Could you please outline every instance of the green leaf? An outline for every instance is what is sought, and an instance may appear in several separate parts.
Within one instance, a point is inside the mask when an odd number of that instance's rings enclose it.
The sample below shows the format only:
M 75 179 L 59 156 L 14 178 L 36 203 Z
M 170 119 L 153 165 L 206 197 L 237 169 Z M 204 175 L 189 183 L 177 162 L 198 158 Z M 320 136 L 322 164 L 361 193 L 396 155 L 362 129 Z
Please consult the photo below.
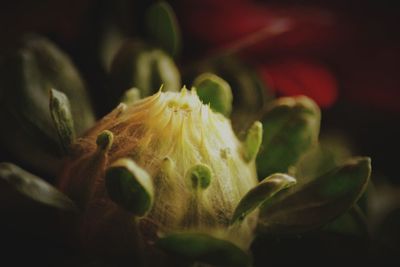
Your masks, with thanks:
M 194 80 L 193 85 L 196 89 L 198 95 L 204 104 L 210 104 L 210 106 L 214 111 L 222 114 L 228 118 L 232 110 L 232 101 L 233 97 L 230 85 L 223 79 L 211 73 L 203 73 Z
M 115 162 L 107 169 L 105 177 L 105 182 L 108 193 L 111 199 L 116 203 L 122 207 L 138 216 L 144 216 L 149 211 L 152 206 L 154 195 L 154 190 L 151 178 L 147 172 L 136 164 L 132 159 L 124 158 Z
M 365 216 L 358 205 L 356 203 L 351 209 L 323 227 L 323 230 L 329 232 L 344 234 L 346 235 L 363 236 L 367 237 L 369 234 L 368 224 L 367 220 Z
M 149 8 L 146 14 L 146 21 L 148 33 L 155 43 L 165 49 L 169 53 L 173 56 L 175 56 L 180 52 L 181 46 L 181 34 L 174 11 L 168 3 L 164 1 L 159 1 L 161 2 L 156 3 Z
M 313 146 L 317 144 L 320 124 L 320 111 L 317 105 L 309 98 L 302 96 L 300 97 L 289 97 L 281 98 L 273 102 L 262 118 L 264 132 L 263 136 L 262 147 L 257 158 L 257 165 L 259 177 L 264 177 L 277 172 L 287 173 L 290 167 L 296 164 L 301 155 Z
M 254 160 L 256 157 L 261 145 L 263 132 L 263 128 L 262 124 L 258 121 L 257 121 L 253 123 L 253 124 L 248 130 L 243 145 L 244 151 L 244 155 L 243 155 L 246 162 L 250 162 Z
M 111 66 L 110 75 L 110 79 L 111 87 L 109 93 L 111 104 L 116 105 L 126 91 L 134 87 L 140 90 L 140 97 L 145 97 L 153 94 L 157 92 L 162 85 L 163 91 L 179 91 L 181 88 L 181 79 L 179 71 L 173 59 L 167 54 L 161 50 L 148 45 L 137 40 L 127 40 L 121 47 L 114 58 Z
M 23 162 L 27 165 L 32 166 L 48 174 L 55 174 L 60 166 L 63 152 L 59 145 L 59 138 L 49 111 L 49 89 L 55 88 L 66 95 L 70 101 L 71 110 L 75 131 L 78 136 L 94 124 L 94 115 L 84 83 L 78 72 L 68 56 L 64 53 L 50 41 L 42 37 L 34 35 L 28 35 L 23 38 L 19 44 L 14 47 L 12 51 L 2 51 L 0 65 L 0 124 L 3 125 L 0 134 L 0 145 L 19 161 Z
M 69 150 L 70 146 L 73 142 L 75 138 L 74 124 L 70 108 L 70 104 L 67 96 L 63 93 L 54 89 L 50 89 L 50 98 L 49 105 L 51 116 L 59 138 L 59 142 L 65 154 L 67 154 Z
M 287 233 L 298 233 L 310 230 L 323 225 L 331 221 L 348 210 L 359 198 L 368 185 L 371 169 L 370 159 L 361 157 L 351 159 L 341 166 L 334 169 L 307 184 L 300 187 L 294 187 L 284 192 L 269 199 L 261 208 L 259 230 L 266 233 L 286 234 Z
M 64 210 L 76 210 L 75 204 L 65 195 L 51 185 L 46 182 L 40 178 L 30 173 L 11 163 L 6 162 L 2 162 L 0 165 L 0 177 L 19 193 L 32 200 L 49 206 Z
M 156 246 L 168 253 L 174 255 L 183 260 L 186 260 L 194 262 L 198 262 L 220 266 L 233 267 L 243 267 L 251 265 L 251 257 L 245 252 L 231 242 L 213 237 L 206 234 L 198 233 L 174 233 L 161 238 L 156 242 Z
M 237 221 L 241 221 L 250 213 L 254 210 L 262 205 L 266 201 L 280 191 L 284 189 L 288 188 L 292 186 L 296 183 L 296 179 L 290 176 L 283 174 L 278 173 L 270 176 L 261 181 L 258 185 L 249 191 L 241 200 L 237 206 L 232 217 L 231 224 L 235 223 Z

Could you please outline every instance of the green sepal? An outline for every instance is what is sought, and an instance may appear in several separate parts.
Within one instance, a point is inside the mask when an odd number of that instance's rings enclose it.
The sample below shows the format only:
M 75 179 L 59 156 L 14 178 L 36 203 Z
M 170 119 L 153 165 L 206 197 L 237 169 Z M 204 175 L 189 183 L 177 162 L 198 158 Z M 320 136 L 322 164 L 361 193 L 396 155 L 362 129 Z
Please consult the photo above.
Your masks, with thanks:
M 107 169 L 105 177 L 105 182 L 108 194 L 113 201 L 125 209 L 137 216 L 144 216 L 151 208 L 153 203 L 154 193 L 153 183 L 149 174 L 132 160 L 127 158 L 123 158 L 116 161 Z
M 140 89 L 134 87 L 130 89 L 129 89 L 126 91 L 125 92 L 121 99 L 121 102 L 126 104 L 127 105 L 132 105 L 141 99 Z
M 67 55 L 47 39 L 36 35 L 26 35 L 21 38 L 20 42 L 13 47 L 12 51 L 2 51 L 0 65 L 0 122 L 3 126 L 0 132 L 0 145 L 16 159 L 47 174 L 54 175 L 61 165 L 61 158 L 64 153 L 60 147 L 58 135 L 53 123 L 49 109 L 49 89 L 55 88 L 65 94 L 70 101 L 71 111 L 74 122 L 75 131 L 78 136 L 94 124 L 94 115 L 84 83 L 73 63 Z
M 69 150 L 71 144 L 74 142 L 75 136 L 74 124 L 68 97 L 63 93 L 55 89 L 51 89 L 49 92 L 50 97 L 49 104 L 50 112 L 53 123 L 56 129 L 59 140 L 60 145 L 65 154 L 67 154 Z
M 262 142 L 263 130 L 263 125 L 258 121 L 257 121 L 253 123 L 253 125 L 248 129 L 243 145 L 244 150 L 243 155 L 246 162 L 250 162 L 254 160 L 256 158 L 257 154 L 258 153 Z
M 231 224 L 232 224 L 238 221 L 242 221 L 247 215 L 262 205 L 266 201 L 277 193 L 282 190 L 290 187 L 296 184 L 296 179 L 290 176 L 285 174 L 278 173 L 270 176 L 261 181 L 258 185 L 250 190 L 240 201 L 236 208 L 232 217 Z
M 146 22 L 148 33 L 150 37 L 156 45 L 160 46 L 173 56 L 175 56 L 179 54 L 181 47 L 181 34 L 180 30 L 174 11 L 168 3 L 164 1 L 159 2 L 154 4 L 147 10 L 146 15 Z
M 127 40 L 120 48 L 113 60 L 110 71 L 110 81 L 111 87 L 109 93 L 111 104 L 115 105 L 121 98 L 126 90 L 134 87 L 139 89 L 141 97 L 147 97 L 157 92 L 162 85 L 164 91 L 173 91 L 178 92 L 181 88 L 181 79 L 179 71 L 173 59 L 167 54 L 161 50 L 148 45 L 137 40 Z
M 5 181 L 15 190 L 24 196 L 36 202 L 59 209 L 64 210 L 76 211 L 77 208 L 73 201 L 64 194 L 48 183 L 42 179 L 34 175 L 11 163 L 5 162 L 0 162 L 0 178 Z
M 250 255 L 243 251 L 243 250 L 232 243 L 226 240 L 219 239 L 203 233 L 173 233 L 161 238 L 156 242 L 156 246 L 167 253 L 175 256 L 180 259 L 195 263 L 197 262 L 219 266 L 234 267 L 246 267 L 251 265 L 251 259 Z
M 216 112 L 220 113 L 229 118 L 232 110 L 232 103 L 233 99 L 232 92 L 230 85 L 224 80 L 216 75 L 209 73 L 203 73 L 196 78 L 193 83 L 193 87 L 195 87 L 198 95 L 201 101 L 205 104 L 210 104 L 211 109 Z
M 258 177 L 264 177 L 277 172 L 287 173 L 290 167 L 294 165 L 304 153 L 318 142 L 318 138 L 320 122 L 320 111 L 317 105 L 309 98 L 302 96 L 300 97 L 287 97 L 278 99 L 271 104 L 265 113 L 261 121 L 264 129 L 263 133 L 262 148 L 259 153 L 257 159 Z
M 210 185 L 212 176 L 212 172 L 209 166 L 204 164 L 197 164 L 193 166 L 187 171 L 186 176 L 190 183 L 193 189 L 198 190 L 198 189 L 202 190 L 206 189 Z
M 294 187 L 271 198 L 262 205 L 260 209 L 260 218 L 258 230 L 265 233 L 274 234 L 290 234 L 304 232 L 326 224 L 345 212 L 353 206 L 367 187 L 371 171 L 371 163 L 369 158 L 360 157 L 358 158 L 352 158 L 342 165 L 330 171 L 302 186 L 298 187 Z

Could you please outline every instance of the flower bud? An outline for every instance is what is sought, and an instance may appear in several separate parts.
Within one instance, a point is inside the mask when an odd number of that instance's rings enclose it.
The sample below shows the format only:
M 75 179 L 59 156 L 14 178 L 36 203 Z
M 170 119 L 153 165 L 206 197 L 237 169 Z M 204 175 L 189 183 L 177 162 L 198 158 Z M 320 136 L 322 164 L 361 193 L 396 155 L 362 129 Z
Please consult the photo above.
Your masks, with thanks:
M 257 178 L 254 159 L 259 145 L 259 130 L 250 130 L 248 140 L 243 143 L 238 140 L 233 131 L 229 120 L 222 115 L 211 110 L 210 106 L 203 104 L 198 97 L 195 90 L 188 91 L 184 88 L 180 93 L 172 92 L 161 92 L 114 111 L 101 120 L 82 138 L 78 139 L 71 157 L 61 175 L 61 188 L 79 201 L 86 200 L 79 205 L 87 208 L 82 221 L 83 242 L 88 246 L 98 246 L 90 243 L 112 230 L 101 228 L 110 220 L 116 220 L 107 214 L 119 214 L 122 209 L 135 218 L 145 244 L 153 244 L 162 236 L 184 232 L 198 233 L 193 238 L 202 243 L 196 236 L 200 234 L 200 240 L 204 234 L 210 237 L 203 241 L 213 243 L 215 239 L 226 240 L 216 243 L 230 251 L 236 251 L 231 246 L 246 251 L 253 238 L 253 232 L 257 219 L 257 213 L 248 214 L 240 223 L 231 226 L 231 220 L 236 207 L 244 195 L 257 184 Z M 96 165 L 93 158 L 103 139 L 102 134 L 112 131 L 113 143 L 106 152 L 107 157 Z M 91 189 L 89 199 L 70 193 L 88 185 Z M 86 185 L 84 181 L 93 181 Z M 243 150 L 248 152 L 244 157 Z M 83 189 L 82 194 L 88 195 Z

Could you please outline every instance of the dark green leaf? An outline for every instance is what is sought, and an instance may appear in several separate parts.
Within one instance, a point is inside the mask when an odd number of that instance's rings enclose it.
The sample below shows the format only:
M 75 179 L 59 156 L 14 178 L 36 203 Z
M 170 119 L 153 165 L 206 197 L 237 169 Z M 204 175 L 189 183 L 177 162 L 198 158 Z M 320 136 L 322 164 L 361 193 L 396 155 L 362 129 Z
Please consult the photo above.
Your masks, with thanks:
M 70 101 L 72 115 L 76 132 L 79 136 L 94 123 L 94 116 L 83 81 L 68 56 L 48 40 L 37 36 L 27 36 L 13 50 L 1 55 L 0 68 L 0 122 L 2 126 L 0 133 L 0 144 L 17 159 L 48 173 L 55 173 L 60 165 L 60 158 L 63 154 L 58 144 L 58 136 L 49 111 L 49 90 L 55 88 L 66 95 Z
M 112 164 L 106 172 L 105 181 L 107 190 L 109 195 L 112 200 L 122 207 L 138 216 L 144 216 L 150 209 L 152 207 L 154 192 L 153 186 L 151 178 L 147 172 L 136 164 L 135 162 L 127 158 L 123 158 Z
M 198 262 L 220 266 L 233 267 L 242 267 L 249 266 L 251 262 L 251 257 L 241 249 L 229 241 L 218 239 L 208 235 L 200 233 L 174 233 L 176 234 L 171 234 L 159 239 L 156 243 L 157 246 L 166 252 L 176 256 L 181 259 L 194 262 Z
M 264 131 L 262 145 L 257 158 L 257 165 L 259 177 L 264 177 L 277 172 L 287 173 L 290 167 L 294 165 L 305 152 L 318 142 L 318 138 L 320 121 L 320 111 L 317 105 L 309 98 L 302 96 L 300 97 L 288 97 L 279 99 L 273 102 L 262 118 L 263 127 Z
M 10 186 L 23 195 L 37 202 L 60 209 L 65 210 L 76 210 L 75 204 L 65 195 L 51 185 L 46 182 L 33 174 L 29 173 L 15 165 L 11 163 L 3 162 L 0 165 L 0 177 L 7 182 Z
M 230 85 L 226 81 L 219 77 L 211 73 L 204 73 L 196 78 L 192 85 L 197 89 L 197 94 L 204 104 L 210 104 L 210 106 L 214 111 L 222 114 L 228 118 L 232 110 L 232 93 Z
M 261 206 L 259 231 L 269 233 L 297 233 L 309 230 L 324 225 L 345 212 L 357 201 L 365 189 L 368 183 L 371 170 L 370 158 L 354 158 L 349 160 L 343 165 L 332 170 L 311 182 L 300 187 L 294 187 L 271 198 Z
M 49 104 L 51 116 L 59 138 L 59 142 L 65 154 L 67 154 L 69 150 L 70 146 L 73 142 L 75 138 L 75 133 L 73 120 L 70 108 L 70 104 L 67 96 L 63 93 L 54 89 L 50 89 L 50 99 Z
M 146 17 L 146 22 L 149 35 L 153 39 L 155 43 L 163 48 L 167 51 L 173 56 L 175 56 L 180 52 L 181 46 L 181 35 L 178 23 L 174 12 L 171 7 L 166 1 L 161 1 L 151 6 L 147 12 Z
M 276 173 L 270 176 L 261 181 L 258 185 L 249 191 L 241 200 L 237 206 L 234 213 L 232 217 L 231 223 L 234 223 L 239 220 L 240 221 L 244 219 L 246 215 L 262 205 L 266 201 L 273 196 L 278 192 L 289 187 L 293 186 L 296 182 L 294 178 L 285 174 Z
M 361 210 L 358 205 L 354 205 L 351 209 L 323 227 L 324 231 L 343 234 L 347 235 L 364 236 L 368 236 L 369 232 L 367 219 Z

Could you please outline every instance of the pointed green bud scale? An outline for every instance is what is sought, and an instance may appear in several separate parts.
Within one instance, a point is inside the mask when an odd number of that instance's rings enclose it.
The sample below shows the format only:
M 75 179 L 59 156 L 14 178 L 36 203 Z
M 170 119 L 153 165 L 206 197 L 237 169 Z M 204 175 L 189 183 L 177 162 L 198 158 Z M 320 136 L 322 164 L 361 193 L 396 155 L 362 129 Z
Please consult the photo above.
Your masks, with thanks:
M 148 34 L 157 46 L 159 46 L 166 50 L 170 55 L 175 56 L 180 52 L 181 46 L 181 34 L 179 26 L 177 21 L 176 16 L 171 6 L 165 1 L 159 1 L 151 6 L 146 13 L 146 22 L 147 26 Z
M 192 167 L 188 170 L 186 175 L 188 180 L 189 180 L 193 189 L 205 189 L 210 185 L 212 176 L 212 172 L 209 166 L 208 166 L 204 164 L 197 164 Z
M 216 75 L 209 73 L 204 73 L 196 78 L 193 85 L 196 89 L 198 95 L 204 104 L 210 104 L 210 106 L 214 111 L 222 114 L 227 117 L 231 114 L 233 97 L 231 88 L 229 84 L 224 80 Z
M 59 142 L 64 152 L 67 153 L 71 144 L 75 140 L 75 135 L 73 119 L 71 112 L 69 100 L 67 96 L 63 93 L 54 89 L 50 89 L 50 99 L 49 103 L 51 116 L 59 138 Z
M 365 190 L 369 181 L 371 170 L 371 162 L 369 158 L 360 157 L 350 159 L 342 165 L 337 167 L 306 184 L 302 186 L 294 188 L 273 197 L 263 204 L 260 210 L 260 221 L 258 230 L 265 233 L 284 234 L 299 233 L 311 230 L 326 224 L 345 212 L 353 206 Z
M 198 233 L 174 233 L 161 238 L 156 242 L 156 246 L 169 254 L 175 255 L 179 259 L 188 261 L 193 263 L 197 262 L 219 266 L 234 267 L 246 267 L 251 265 L 251 259 L 250 255 L 232 243 L 226 240 L 216 238 L 206 234 Z
M 76 211 L 77 209 L 73 201 L 68 198 L 68 197 L 51 185 L 42 179 L 30 173 L 11 163 L 6 162 L 2 162 L 0 165 L 0 178 L 8 183 L 11 187 L 24 196 L 36 202 L 63 210 L 69 210 Z
M 114 136 L 112 132 L 108 130 L 105 130 L 102 132 L 97 136 L 96 143 L 100 151 L 108 151 L 111 147 L 113 143 Z
M 131 105 L 135 103 L 136 102 L 141 99 L 140 90 L 137 88 L 133 87 L 133 88 L 127 90 L 124 94 L 121 100 L 121 102 L 126 104 L 127 105 Z
M 105 178 L 105 182 L 108 194 L 113 201 L 125 209 L 131 212 L 137 216 L 143 216 L 151 209 L 154 195 L 154 190 L 151 178 L 149 174 L 132 160 L 128 158 L 124 158 L 117 161 L 110 166 L 106 172 Z
M 269 104 L 268 108 L 263 116 L 262 120 L 264 132 L 263 131 L 262 149 L 257 157 L 257 169 L 259 177 L 266 177 L 273 173 L 287 173 L 290 167 L 295 165 L 302 155 L 314 146 L 318 144 L 318 139 L 321 115 L 320 110 L 314 101 L 307 97 L 302 96 L 296 97 L 286 97 L 278 99 Z
M 248 162 L 253 161 L 256 157 L 259 150 L 262 142 L 263 130 L 263 126 L 259 121 L 255 121 L 248 131 L 243 145 L 244 151 L 244 159 Z
M 286 174 L 277 173 L 268 177 L 263 180 L 255 187 L 248 192 L 241 200 L 237 206 L 234 213 L 232 217 L 231 224 L 232 224 L 238 221 L 242 221 L 246 216 L 254 210 L 262 205 L 266 201 L 277 193 L 282 190 L 290 187 L 296 184 L 296 179 Z

